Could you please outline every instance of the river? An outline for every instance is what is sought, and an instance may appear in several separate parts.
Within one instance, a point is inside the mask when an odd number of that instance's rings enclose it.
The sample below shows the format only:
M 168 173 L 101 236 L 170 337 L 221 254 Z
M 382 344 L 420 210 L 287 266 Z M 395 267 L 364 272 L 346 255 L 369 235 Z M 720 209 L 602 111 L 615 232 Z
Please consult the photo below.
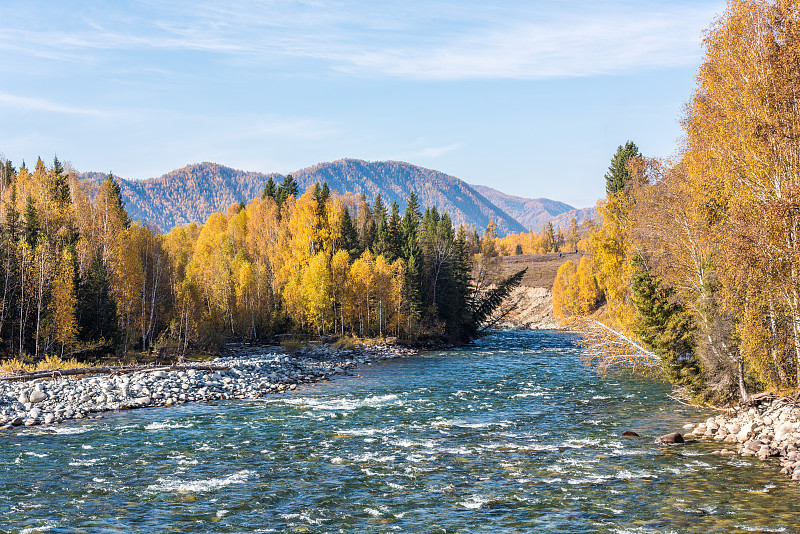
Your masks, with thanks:
M 195 404 L 107 414 L 103 420 L 72 421 L 50 430 L 36 426 L 0 436 L 0 532 L 247 532 L 413 533 L 584 532 L 638 533 L 661 532 L 797 532 L 800 488 L 778 473 L 778 466 L 751 459 L 710 454 L 719 444 L 654 445 L 653 438 L 710 415 L 702 410 L 677 404 L 666 396 L 670 388 L 656 381 L 626 377 L 600 377 L 583 367 L 572 335 L 545 331 L 507 331 L 485 337 L 472 346 L 360 367 L 356 374 L 260 400 Z M 638 431 L 642 439 L 621 439 L 624 430 Z

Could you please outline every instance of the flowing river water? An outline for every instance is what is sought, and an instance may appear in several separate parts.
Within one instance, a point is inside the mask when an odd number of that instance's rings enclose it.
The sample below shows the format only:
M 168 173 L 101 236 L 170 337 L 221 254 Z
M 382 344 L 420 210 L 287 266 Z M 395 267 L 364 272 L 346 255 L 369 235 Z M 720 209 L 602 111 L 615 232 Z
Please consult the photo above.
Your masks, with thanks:
M 777 465 L 744 458 L 709 454 L 721 444 L 654 445 L 653 439 L 709 414 L 668 399 L 668 387 L 652 380 L 597 376 L 583 367 L 572 335 L 545 331 L 497 332 L 472 346 L 360 367 L 355 375 L 255 401 L 235 401 L 111 413 L 104 420 L 76 421 L 50 429 L 32 427 L 0 436 L 0 532 L 268 532 L 393 533 L 603 532 L 626 533 L 675 532 L 800 532 L 800 488 L 778 473 Z M 642 439 L 621 439 L 624 430 L 636 430 Z

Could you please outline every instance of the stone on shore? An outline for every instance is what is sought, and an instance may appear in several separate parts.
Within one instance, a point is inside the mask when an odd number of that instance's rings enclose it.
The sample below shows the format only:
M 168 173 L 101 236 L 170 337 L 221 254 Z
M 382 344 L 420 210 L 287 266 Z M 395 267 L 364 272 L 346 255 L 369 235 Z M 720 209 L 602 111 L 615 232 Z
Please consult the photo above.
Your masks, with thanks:
M 800 479 L 800 410 L 793 398 L 773 398 L 754 406 L 743 407 L 710 418 L 696 426 L 691 435 L 706 439 L 722 440 L 727 443 L 739 443 L 738 454 L 756 457 L 762 460 L 779 457 L 781 472 L 796 481 Z M 737 453 L 724 449 L 714 453 L 730 455 Z
M 48 395 L 40 390 L 36 389 L 32 391 L 29 397 L 29 401 L 32 403 L 38 403 L 48 399 Z
M 235 345 L 228 348 L 229 355 L 215 360 L 212 365 L 228 367 L 224 370 L 187 369 L 183 370 L 143 370 L 119 376 L 90 376 L 79 378 L 56 377 L 51 380 L 27 382 L 0 381 L 0 427 L 18 426 L 37 424 L 52 424 L 71 419 L 97 418 L 97 412 L 230 399 L 251 399 L 296 390 L 299 386 L 330 378 L 335 374 L 349 375 L 354 366 L 370 361 L 396 358 L 416 353 L 415 350 L 397 346 L 379 345 L 360 347 L 356 350 L 326 347 L 306 347 L 291 356 L 285 354 L 256 352 L 249 345 L 237 350 Z

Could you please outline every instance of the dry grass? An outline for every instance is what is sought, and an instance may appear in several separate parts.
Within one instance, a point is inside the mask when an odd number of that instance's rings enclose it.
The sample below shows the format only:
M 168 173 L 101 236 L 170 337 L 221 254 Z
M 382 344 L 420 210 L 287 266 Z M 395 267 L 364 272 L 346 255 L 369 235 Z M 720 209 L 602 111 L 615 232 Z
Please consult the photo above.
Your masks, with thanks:
M 552 288 L 558 268 L 568 260 L 578 263 L 583 255 L 582 251 L 575 253 L 554 253 L 544 254 L 503 256 L 501 266 L 501 276 L 506 277 L 512 275 L 527 266 L 528 270 L 520 284 L 524 287 L 544 287 L 548 289 Z
M 293 354 L 297 352 L 302 348 L 306 347 L 308 344 L 301 341 L 295 340 L 285 340 L 281 342 L 281 347 L 289 353 Z
M 57 356 L 49 355 L 42 360 L 36 363 L 27 363 L 20 359 L 16 358 L 5 360 L 0 363 L 0 374 L 8 375 L 50 370 L 71 369 L 84 367 L 88 365 L 73 359 L 63 359 Z
M 350 336 L 346 336 L 338 339 L 332 346 L 337 349 L 353 350 L 359 347 L 367 347 L 379 345 L 393 345 L 397 343 L 397 337 L 391 337 L 358 338 Z

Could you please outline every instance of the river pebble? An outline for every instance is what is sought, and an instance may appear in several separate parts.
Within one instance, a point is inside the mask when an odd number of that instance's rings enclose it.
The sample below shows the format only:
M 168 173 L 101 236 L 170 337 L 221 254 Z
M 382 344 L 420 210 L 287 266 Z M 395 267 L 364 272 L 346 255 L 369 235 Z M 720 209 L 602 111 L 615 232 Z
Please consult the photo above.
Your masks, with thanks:
M 214 366 L 225 366 L 228 370 L 218 371 L 196 369 L 139 371 L 130 374 L 106 376 L 66 377 L 20 382 L 0 381 L 0 429 L 41 424 L 50 425 L 69 419 L 93 418 L 99 412 L 181 404 L 191 402 L 232 399 L 251 399 L 297 389 L 298 385 L 329 379 L 334 375 L 347 374 L 354 366 L 370 363 L 375 360 L 396 358 L 414 354 L 417 350 L 391 345 L 376 345 L 355 349 L 338 349 L 328 346 L 306 347 L 291 355 L 283 352 L 254 353 L 256 349 L 246 345 L 230 345 L 226 351 L 226 355 L 208 363 Z
M 736 452 L 730 449 L 723 449 L 714 453 L 721 454 L 739 454 L 745 456 L 754 456 L 763 460 L 777 458 L 781 466 L 781 472 L 789 476 L 794 480 L 800 480 L 800 456 L 798 452 L 800 448 L 800 407 L 790 399 L 781 398 L 766 401 L 754 407 L 746 407 L 733 410 L 726 414 L 709 418 L 705 421 L 695 425 L 687 426 L 691 430 L 685 437 L 721 441 L 735 445 Z

